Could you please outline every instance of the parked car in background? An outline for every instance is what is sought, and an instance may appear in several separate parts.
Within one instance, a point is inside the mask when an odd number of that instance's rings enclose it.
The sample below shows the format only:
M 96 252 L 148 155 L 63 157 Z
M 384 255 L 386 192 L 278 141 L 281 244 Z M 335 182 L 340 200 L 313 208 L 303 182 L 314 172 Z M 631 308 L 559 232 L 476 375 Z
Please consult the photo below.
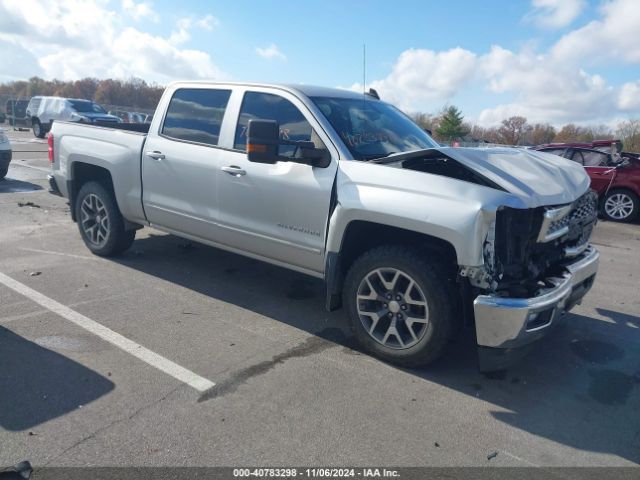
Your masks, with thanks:
M 8 172 L 9 165 L 11 161 L 12 157 L 12 153 L 11 146 L 10 142 L 6 135 L 3 129 L 0 129 L 0 180 L 4 178 Z
M 145 123 L 145 114 L 137 112 L 124 111 L 120 110 L 112 110 L 107 113 L 116 116 L 124 123 Z
M 101 122 L 116 123 L 121 121 L 117 116 L 109 115 L 103 107 L 89 100 L 55 97 L 36 96 L 31 99 L 26 109 L 26 113 L 35 136 L 42 139 L 50 129 L 53 121 L 68 121 L 84 123 L 92 123 Z
M 30 101 L 26 100 L 7 100 L 5 106 L 6 118 L 9 124 L 15 127 L 25 126 L 26 127 L 30 126 L 30 123 L 26 114 L 26 108 L 29 102 Z
M 591 180 L 591 188 L 598 193 L 601 216 L 611 221 L 628 222 L 635 220 L 640 212 L 640 161 L 635 153 L 608 153 L 592 148 L 575 147 L 579 144 L 548 144 L 535 147 L 536 150 L 561 156 L 572 160 L 584 166 Z
M 561 149 L 572 148 L 579 148 L 597 150 L 612 155 L 622 152 L 622 140 L 608 139 L 606 140 L 597 140 L 590 142 L 556 143 L 543 144 L 536 147 L 536 149 L 549 148 L 557 148 Z

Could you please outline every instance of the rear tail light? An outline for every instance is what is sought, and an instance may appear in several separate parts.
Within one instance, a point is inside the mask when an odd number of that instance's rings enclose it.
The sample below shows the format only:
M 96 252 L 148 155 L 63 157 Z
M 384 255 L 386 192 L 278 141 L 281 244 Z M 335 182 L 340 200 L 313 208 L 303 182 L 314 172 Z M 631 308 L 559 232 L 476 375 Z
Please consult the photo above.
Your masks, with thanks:
M 47 141 L 48 143 L 48 159 L 51 164 L 55 163 L 54 162 L 54 137 L 52 133 L 50 133 L 49 132 Z

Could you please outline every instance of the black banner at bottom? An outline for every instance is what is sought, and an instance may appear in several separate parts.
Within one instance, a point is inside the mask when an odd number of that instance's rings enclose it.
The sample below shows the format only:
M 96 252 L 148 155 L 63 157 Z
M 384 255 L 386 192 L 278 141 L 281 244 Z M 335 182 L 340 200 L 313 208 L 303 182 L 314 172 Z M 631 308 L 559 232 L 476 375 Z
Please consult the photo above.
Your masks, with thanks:
M 340 468 L 326 467 L 140 467 L 79 467 L 59 468 L 51 467 L 41 468 L 35 467 L 30 476 L 7 470 L 0 473 L 0 480 L 83 480 L 159 480 L 250 479 L 368 479 L 423 480 L 491 480 L 495 479 L 514 480 L 557 480 L 561 479 L 598 480 L 614 479 L 627 480 L 640 480 L 640 467 L 623 467 L 619 468 L 597 467 L 574 468 L 570 467 L 555 468 L 515 467 L 344 467 Z

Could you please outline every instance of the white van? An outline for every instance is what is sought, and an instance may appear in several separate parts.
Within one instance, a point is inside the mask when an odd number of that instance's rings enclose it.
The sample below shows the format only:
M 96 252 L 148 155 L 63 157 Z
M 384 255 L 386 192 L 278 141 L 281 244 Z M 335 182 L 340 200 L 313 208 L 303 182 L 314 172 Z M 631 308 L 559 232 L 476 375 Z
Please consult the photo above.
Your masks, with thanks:
M 58 120 L 87 123 L 106 122 L 120 122 L 120 119 L 116 116 L 108 114 L 105 109 L 98 104 L 86 99 L 75 99 L 58 97 L 40 96 L 36 96 L 31 98 L 26 110 L 27 117 L 31 119 L 31 125 L 35 136 L 42 139 L 50 129 L 53 121 Z

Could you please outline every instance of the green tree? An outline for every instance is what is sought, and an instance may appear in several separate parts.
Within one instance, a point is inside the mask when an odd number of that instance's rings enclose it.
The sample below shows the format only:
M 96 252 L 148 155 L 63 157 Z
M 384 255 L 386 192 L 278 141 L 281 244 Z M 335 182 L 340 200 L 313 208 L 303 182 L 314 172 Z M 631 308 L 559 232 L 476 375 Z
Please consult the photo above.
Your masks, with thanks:
M 464 122 L 464 117 L 459 109 L 453 105 L 444 108 L 440 117 L 438 126 L 436 130 L 437 137 L 443 140 L 451 142 L 456 139 L 463 137 L 469 133 L 469 128 Z

